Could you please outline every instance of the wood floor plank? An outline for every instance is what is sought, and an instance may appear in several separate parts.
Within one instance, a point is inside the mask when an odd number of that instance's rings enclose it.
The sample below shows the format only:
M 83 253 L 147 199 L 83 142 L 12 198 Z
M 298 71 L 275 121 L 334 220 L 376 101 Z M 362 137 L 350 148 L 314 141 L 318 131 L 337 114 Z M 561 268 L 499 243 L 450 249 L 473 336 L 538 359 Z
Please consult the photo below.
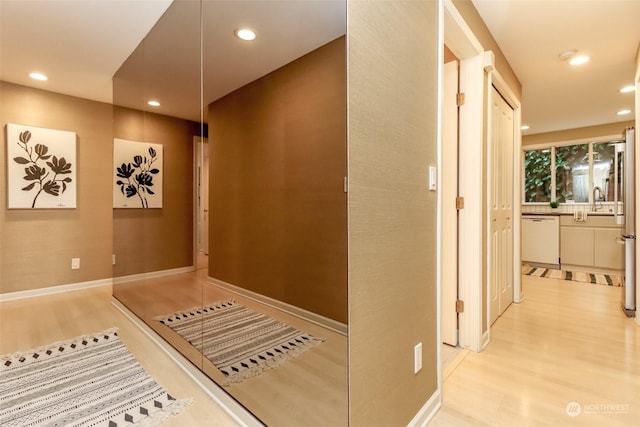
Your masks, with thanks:
M 227 392 L 269 426 L 346 426 L 348 422 L 348 390 L 347 337 L 339 333 L 207 282 L 206 269 L 199 269 L 194 272 L 161 277 L 116 285 L 115 292 L 116 297 L 138 315 L 152 328 L 216 381 L 222 383 L 225 377 L 192 346 L 170 328 L 159 323 L 155 318 L 206 304 L 232 299 L 245 306 L 323 339 L 323 343 L 304 352 L 275 369 L 268 370 L 255 378 L 223 388 Z
M 620 307 L 621 288 L 523 276 L 523 287 L 526 298 L 522 304 L 513 304 L 492 327 L 490 345 L 481 353 L 469 352 L 443 382 L 443 405 L 432 421 L 431 426 L 636 426 L 640 424 L 640 327 L 624 315 Z M 566 405 L 577 401 L 582 412 L 576 416 L 569 416 Z
M 149 374 L 163 387 L 176 398 L 193 398 L 193 403 L 179 414 L 168 419 L 163 425 L 167 427 L 198 426 L 230 427 L 238 425 L 216 403 L 136 326 L 111 304 L 111 286 L 102 287 L 54 295 L 0 303 L 0 354 L 4 354 L 27 350 L 59 341 L 67 340 L 86 333 L 97 332 L 113 327 L 119 327 L 118 334 L 121 340 Z
M 621 312 L 619 288 L 531 277 L 522 277 L 526 301 L 511 306 L 492 328 L 490 345 L 481 353 L 467 352 L 445 379 L 443 389 L 443 405 L 430 426 L 637 426 L 640 421 L 640 328 Z M 136 327 L 112 305 L 110 286 L 62 294 L 0 303 L 0 354 L 28 349 L 115 326 L 120 327 L 120 338 L 151 375 L 164 387 L 178 397 L 194 397 L 194 404 L 164 425 L 170 426 L 228 426 L 237 425 L 210 398 Z M 270 399 L 277 399 L 299 380 L 300 372 L 312 370 L 316 376 L 324 371 L 313 361 L 301 358 L 281 388 L 261 384 Z M 337 357 L 327 348 L 325 358 L 336 364 L 336 373 L 346 368 L 346 362 Z M 346 408 L 346 399 L 340 394 L 329 394 L 328 404 Z M 573 418 L 567 414 L 566 407 L 571 402 L 577 402 L 583 412 Z M 172 309 L 173 298 L 163 299 L 161 310 Z M 294 400 L 292 406 L 308 408 L 306 401 Z M 347 380 L 340 374 L 329 378 L 329 382 Z M 256 399 L 255 405 L 268 407 L 264 400 Z M 323 420 L 324 425 L 332 425 L 329 421 Z

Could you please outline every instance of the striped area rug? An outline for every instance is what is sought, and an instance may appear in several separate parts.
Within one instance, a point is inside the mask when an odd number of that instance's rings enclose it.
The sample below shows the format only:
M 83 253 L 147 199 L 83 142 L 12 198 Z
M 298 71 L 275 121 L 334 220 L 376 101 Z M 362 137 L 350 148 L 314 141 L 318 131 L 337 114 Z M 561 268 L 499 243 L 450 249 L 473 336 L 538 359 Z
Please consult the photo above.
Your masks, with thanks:
M 623 277 L 618 275 L 597 273 L 577 272 L 529 266 L 524 264 L 521 271 L 525 275 L 558 279 L 604 285 L 621 287 L 623 284 Z
M 0 356 L 0 425 L 4 427 L 15 426 L 104 426 L 111 427 L 139 425 L 156 426 L 170 415 L 179 413 L 184 407 L 190 404 L 191 400 L 176 400 L 165 391 L 150 377 L 118 338 L 117 329 L 113 328 L 99 333 L 77 337 L 70 340 L 19 353 Z
M 225 386 L 251 378 L 267 370 L 278 366 L 312 347 L 324 341 L 261 313 L 256 312 L 231 300 L 212 304 L 203 307 L 178 312 L 168 316 L 157 317 L 156 320 L 169 327 L 189 342 L 214 364 L 226 376 Z

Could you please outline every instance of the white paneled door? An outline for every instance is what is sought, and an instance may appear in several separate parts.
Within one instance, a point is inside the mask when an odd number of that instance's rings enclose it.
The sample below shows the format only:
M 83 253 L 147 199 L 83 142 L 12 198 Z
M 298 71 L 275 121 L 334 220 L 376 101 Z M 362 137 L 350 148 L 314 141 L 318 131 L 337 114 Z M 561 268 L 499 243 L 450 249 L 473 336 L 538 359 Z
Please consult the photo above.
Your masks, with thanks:
M 456 199 L 458 192 L 458 109 L 456 99 L 458 88 L 458 61 L 452 61 L 444 64 L 443 81 L 442 121 L 441 178 L 441 185 L 440 185 L 442 209 L 441 216 L 441 238 L 442 246 L 441 253 L 442 309 L 442 339 L 444 343 L 454 346 L 458 345 L 456 301 L 458 297 L 458 225 L 456 203 Z
M 492 86 L 491 97 L 491 124 L 489 134 L 489 162 L 487 170 L 487 174 L 489 181 L 489 227 L 490 235 L 488 240 L 489 250 L 488 268 L 490 308 L 490 321 L 491 325 L 500 316 L 513 301 L 513 158 L 514 136 L 514 110 L 503 98 L 496 89 Z

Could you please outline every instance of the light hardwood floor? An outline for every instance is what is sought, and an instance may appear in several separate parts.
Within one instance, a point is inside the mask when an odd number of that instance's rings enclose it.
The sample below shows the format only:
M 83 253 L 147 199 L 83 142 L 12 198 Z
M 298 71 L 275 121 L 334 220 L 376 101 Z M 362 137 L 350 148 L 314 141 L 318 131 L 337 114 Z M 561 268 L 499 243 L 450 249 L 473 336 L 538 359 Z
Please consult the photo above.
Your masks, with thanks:
M 200 426 L 230 427 L 237 425 L 202 389 L 121 312 L 111 304 L 111 286 L 97 288 L 54 295 L 0 303 L 0 354 L 4 354 L 27 350 L 88 333 L 101 331 L 115 326 L 119 328 L 118 334 L 121 340 L 151 376 L 175 398 L 193 398 L 193 403 L 179 414 L 171 417 L 162 425 L 167 427 Z
M 492 327 L 490 345 L 481 353 L 461 352 L 462 359 L 448 375 L 443 375 L 443 405 L 429 426 L 640 426 L 640 328 L 632 320 L 625 317 L 620 307 L 620 288 L 523 276 L 523 287 L 526 298 L 522 304 L 513 304 Z M 567 405 L 572 402 L 579 403 L 581 414 L 572 417 L 567 414 Z
M 185 273 L 118 285 L 114 287 L 117 298 L 138 315 L 151 327 L 217 382 L 221 384 L 225 377 L 216 368 L 185 340 L 168 327 L 161 324 L 155 318 L 191 308 L 232 298 L 241 304 L 323 339 L 323 343 L 305 352 L 275 369 L 271 369 L 249 380 L 228 386 L 223 389 L 246 407 L 262 421 L 271 426 L 347 426 L 348 407 L 347 340 L 346 336 L 208 283 L 206 279 L 206 269 L 200 269 L 193 273 Z M 303 412 L 295 408 L 304 408 Z
M 449 363 L 443 374 L 443 406 L 429 426 L 640 426 L 640 327 L 623 315 L 619 305 L 620 289 L 594 285 L 524 276 L 523 283 L 526 299 L 523 304 L 513 304 L 493 326 L 490 346 L 481 353 L 461 351 Z M 99 331 L 114 326 L 119 326 L 121 339 L 147 370 L 162 386 L 179 398 L 194 397 L 194 404 L 181 414 L 170 419 L 165 426 L 234 426 L 234 422 L 135 326 L 110 303 L 111 296 L 109 286 L 59 295 L 0 303 L 0 354 L 32 348 L 92 331 Z M 567 416 L 566 407 L 571 402 L 577 402 L 583 412 L 574 417 Z

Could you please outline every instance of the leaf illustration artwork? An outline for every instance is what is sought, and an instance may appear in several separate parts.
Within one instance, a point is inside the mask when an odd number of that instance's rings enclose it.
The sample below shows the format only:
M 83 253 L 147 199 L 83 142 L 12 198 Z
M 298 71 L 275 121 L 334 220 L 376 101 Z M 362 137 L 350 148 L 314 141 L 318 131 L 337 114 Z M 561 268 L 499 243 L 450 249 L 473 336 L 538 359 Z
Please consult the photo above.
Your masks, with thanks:
M 37 200 L 43 192 L 52 196 L 57 197 L 64 193 L 67 189 L 67 184 L 72 182 L 72 178 L 63 176 L 72 173 L 72 164 L 68 162 L 63 156 L 59 158 L 49 153 L 49 147 L 41 143 L 33 144 L 31 140 L 33 135 L 31 131 L 26 130 L 19 133 L 17 145 L 20 147 L 20 152 L 25 154 L 12 158 L 15 163 L 25 166 L 23 180 L 30 183 L 20 189 L 23 191 L 28 192 L 35 190 L 36 192 L 32 200 L 31 208 L 35 208 Z
M 148 196 L 157 194 L 153 190 L 154 184 L 154 177 L 161 171 L 152 165 L 158 160 L 157 152 L 153 147 L 149 147 L 146 154 L 138 154 L 134 155 L 131 162 L 123 163 L 118 167 L 116 167 L 116 176 L 123 179 L 118 179 L 116 183 L 120 188 L 121 193 L 128 198 L 137 196 L 140 202 L 142 208 L 149 208 L 149 203 Z

